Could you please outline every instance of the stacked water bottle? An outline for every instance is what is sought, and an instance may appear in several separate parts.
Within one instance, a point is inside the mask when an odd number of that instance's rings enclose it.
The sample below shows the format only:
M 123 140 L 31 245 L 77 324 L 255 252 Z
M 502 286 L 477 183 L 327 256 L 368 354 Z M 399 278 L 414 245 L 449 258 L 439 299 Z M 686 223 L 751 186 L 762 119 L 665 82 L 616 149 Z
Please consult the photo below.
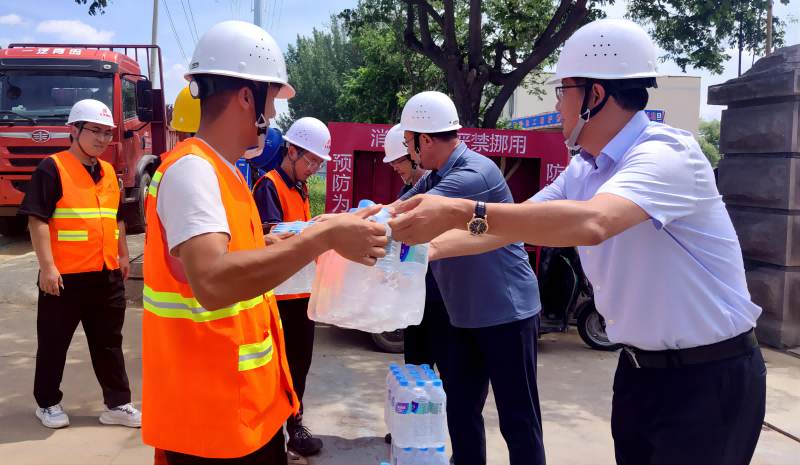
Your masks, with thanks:
M 317 264 L 313 261 L 303 268 L 294 275 L 274 289 L 276 295 L 310 294 L 316 274 Z M 289 232 L 300 233 L 314 222 L 307 222 L 297 221 L 289 223 L 280 223 L 273 228 L 272 233 L 284 233 Z
M 385 395 L 384 420 L 392 436 L 392 465 L 446 465 L 450 462 L 444 450 L 447 436 L 446 409 L 446 395 L 443 389 L 442 382 L 428 365 L 390 365 L 385 382 Z
M 419 324 L 422 319 L 425 300 L 425 279 L 428 263 L 428 244 L 410 246 L 392 239 L 386 249 L 386 256 L 377 260 L 376 266 L 370 267 L 348 261 L 332 250 L 320 256 L 312 289 L 308 312 L 309 318 L 313 320 L 374 333 L 384 332 Z M 386 227 L 386 234 L 391 237 L 391 228 L 387 225 L 391 216 L 385 208 L 368 219 L 379 223 Z M 372 201 L 362 200 L 358 208 L 374 205 Z

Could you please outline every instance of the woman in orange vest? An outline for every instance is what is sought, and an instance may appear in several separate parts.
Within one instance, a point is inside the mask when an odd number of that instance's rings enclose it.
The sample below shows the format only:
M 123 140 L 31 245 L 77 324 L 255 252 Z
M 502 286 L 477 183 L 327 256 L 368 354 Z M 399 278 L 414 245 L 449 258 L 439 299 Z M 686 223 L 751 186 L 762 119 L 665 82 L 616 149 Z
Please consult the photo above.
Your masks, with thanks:
M 39 407 L 35 412 L 45 427 L 58 428 L 69 426 L 69 420 L 61 405 L 62 393 L 59 388 L 71 339 L 78 323 L 82 323 L 88 342 L 94 370 L 103 392 L 105 408 L 100 417 L 100 423 L 140 427 L 142 414 L 131 405 L 131 395 L 121 346 L 126 304 L 124 284 L 130 269 L 124 222 L 119 218 L 121 203 L 120 185 L 113 166 L 98 157 L 105 152 L 113 136 L 114 122 L 110 109 L 100 101 L 88 99 L 77 102 L 72 108 L 67 123 L 71 128 L 71 147 L 44 160 L 32 174 L 31 181 L 18 213 L 28 216 L 32 242 L 40 265 L 37 328 L 38 344 L 34 385 L 34 396 Z
M 331 248 L 346 258 L 371 266 L 389 242 L 382 226 L 363 220 L 379 208 L 363 209 L 308 228 L 304 233 L 265 247 L 261 220 L 251 194 L 235 163 L 248 148 L 258 145 L 258 136 L 266 131 L 269 119 L 275 116 L 274 99 L 293 97 L 294 91 L 286 81 L 285 61 L 276 43 L 261 27 L 239 21 L 227 21 L 211 27 L 198 41 L 187 75 L 192 96 L 201 100 L 201 115 L 198 133 L 164 155 L 151 184 L 147 199 L 147 231 L 144 262 L 143 369 L 143 405 L 142 440 L 150 446 L 163 450 L 168 464 L 233 463 L 285 464 L 287 460 L 283 427 L 289 417 L 300 409 L 286 358 L 283 329 L 272 289 Z
M 259 179 L 253 189 L 254 198 L 266 232 L 280 222 L 309 221 L 311 217 L 306 181 L 330 160 L 330 134 L 325 124 L 315 118 L 305 117 L 295 122 L 284 137 L 283 163 Z M 306 315 L 310 294 L 281 295 L 276 293 L 280 316 L 283 321 L 287 344 L 286 351 L 295 390 L 300 401 L 300 412 L 291 418 L 287 425 L 289 436 L 289 448 L 304 456 L 320 450 L 324 445 L 320 439 L 312 437 L 310 430 L 302 424 L 303 408 L 303 396 L 312 359 L 315 323 Z

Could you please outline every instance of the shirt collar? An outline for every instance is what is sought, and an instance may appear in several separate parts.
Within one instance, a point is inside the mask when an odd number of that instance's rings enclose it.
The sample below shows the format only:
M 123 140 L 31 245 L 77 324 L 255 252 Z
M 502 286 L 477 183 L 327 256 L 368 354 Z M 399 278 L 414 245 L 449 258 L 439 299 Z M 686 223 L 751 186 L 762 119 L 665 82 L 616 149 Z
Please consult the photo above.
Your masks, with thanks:
M 434 171 L 434 174 L 437 174 L 441 179 L 445 176 L 453 166 L 460 156 L 465 152 L 467 148 L 466 144 L 462 141 L 454 150 L 451 154 L 447 162 L 443 165 L 441 169 Z
M 279 175 L 289 189 L 292 189 L 296 187 L 295 183 L 292 180 L 288 175 L 282 168 L 280 165 L 275 168 L 275 170 Z
M 631 148 L 638 137 L 649 123 L 649 119 L 644 111 L 639 111 L 633 117 L 623 129 L 605 146 L 601 152 L 610 158 L 616 163 L 620 160 L 625 153 Z

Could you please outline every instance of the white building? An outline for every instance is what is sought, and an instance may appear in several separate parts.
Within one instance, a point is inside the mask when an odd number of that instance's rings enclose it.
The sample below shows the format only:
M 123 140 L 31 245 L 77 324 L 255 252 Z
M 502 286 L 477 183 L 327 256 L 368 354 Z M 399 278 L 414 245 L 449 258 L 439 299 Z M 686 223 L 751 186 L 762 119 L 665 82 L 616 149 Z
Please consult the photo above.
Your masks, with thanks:
M 657 79 L 658 89 L 648 88 L 649 100 L 646 109 L 652 119 L 663 118 L 665 124 L 691 132 L 697 140 L 698 135 L 701 88 L 700 76 L 664 76 Z M 541 85 L 541 89 L 545 91 L 541 101 L 537 95 L 529 95 L 527 89 L 518 86 L 504 108 L 501 117 L 510 119 L 532 129 L 554 129 L 560 127 L 555 108 L 556 100 L 554 86 Z

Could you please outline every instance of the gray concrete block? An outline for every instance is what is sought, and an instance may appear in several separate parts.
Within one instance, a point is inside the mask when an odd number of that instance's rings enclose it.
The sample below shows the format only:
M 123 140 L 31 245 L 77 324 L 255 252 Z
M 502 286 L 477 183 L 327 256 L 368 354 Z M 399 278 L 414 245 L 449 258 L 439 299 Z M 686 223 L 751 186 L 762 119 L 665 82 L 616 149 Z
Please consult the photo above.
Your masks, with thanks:
M 746 276 L 749 291 L 753 302 L 762 308 L 762 313 L 758 319 L 756 331 L 759 339 L 767 344 L 778 347 L 792 346 L 800 344 L 800 270 L 783 270 L 764 267 L 759 267 L 753 270 L 747 271 Z
M 750 209 L 743 210 L 739 207 L 732 206 L 728 208 L 731 220 L 738 236 L 744 258 L 768 263 L 781 266 L 800 266 L 800 215 L 793 212 L 784 212 L 773 210 L 754 211 Z
M 773 208 L 789 210 L 800 210 L 800 158 L 764 158 L 756 156 L 731 157 L 720 160 L 718 167 L 719 178 L 718 188 L 726 205 L 732 205 Z
M 709 87 L 707 103 L 711 105 L 728 105 L 733 103 L 762 98 L 769 98 L 793 95 L 800 95 L 800 44 L 775 50 L 770 56 L 761 58 L 746 72 L 742 76 L 730 80 L 722 84 Z
M 785 102 L 739 108 L 730 108 L 722 112 L 719 151 L 724 154 L 751 153 L 775 153 L 796 152 L 800 151 L 798 144 L 798 133 L 800 133 L 800 119 L 798 115 L 800 108 L 800 101 L 795 100 Z

